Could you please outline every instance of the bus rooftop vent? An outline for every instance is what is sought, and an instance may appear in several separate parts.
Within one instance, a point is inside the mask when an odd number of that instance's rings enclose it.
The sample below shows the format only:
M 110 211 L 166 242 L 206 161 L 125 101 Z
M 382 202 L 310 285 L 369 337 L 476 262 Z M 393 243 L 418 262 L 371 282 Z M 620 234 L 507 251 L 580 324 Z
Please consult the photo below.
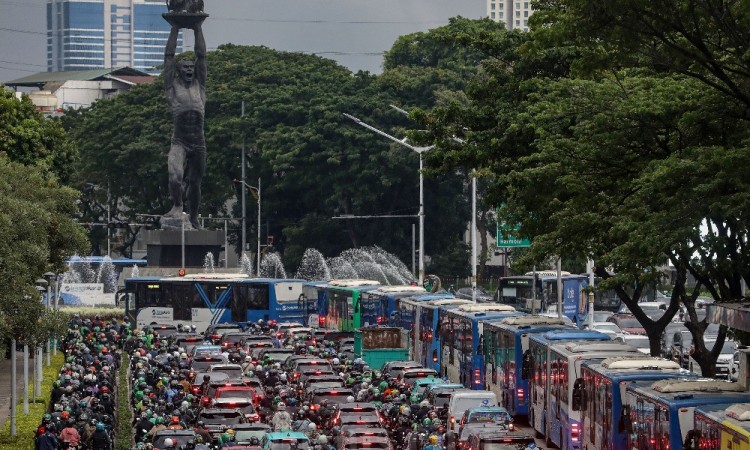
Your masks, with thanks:
M 432 301 L 431 304 L 436 306 L 455 305 L 461 305 L 470 303 L 474 303 L 469 300 L 461 299 L 453 298 L 455 299 L 441 299 Z
M 750 420 L 750 403 L 738 403 L 731 406 L 725 410 L 727 416 L 741 421 L 746 421 Z
M 696 379 L 692 380 L 684 379 L 667 379 L 657 381 L 651 386 L 656 392 L 667 393 L 694 392 L 743 392 L 745 389 L 738 383 L 718 380 L 706 379 Z
M 622 370 L 626 369 L 637 370 L 679 370 L 680 366 L 675 361 L 660 358 L 650 357 L 644 357 L 635 355 L 631 357 L 624 356 L 609 358 L 602 361 L 601 366 L 611 370 Z
M 183 276 L 179 277 L 169 277 L 163 279 L 166 281 L 184 281 L 207 280 L 225 280 L 246 279 L 250 278 L 247 274 L 241 273 L 197 273 L 193 274 L 187 274 Z
M 388 293 L 397 293 L 401 292 L 408 293 L 414 292 L 417 293 L 425 293 L 426 289 L 422 287 L 418 286 L 406 285 L 393 285 L 391 286 L 383 286 L 378 288 L 375 292 Z
M 462 312 L 478 313 L 481 312 L 515 312 L 516 308 L 512 306 L 508 305 L 498 304 L 475 304 L 471 303 L 473 304 L 468 304 L 459 306 L 458 310 Z
M 374 280 L 356 279 L 335 279 L 328 282 L 329 286 L 342 287 L 355 287 L 364 286 L 379 285 L 380 283 Z
M 586 341 L 583 342 L 566 344 L 565 347 L 569 352 L 574 353 L 599 352 L 607 352 L 611 351 L 618 352 L 630 352 L 634 353 L 638 352 L 637 348 L 631 346 L 617 341 L 606 342 L 592 341 L 594 342 Z
M 526 316 L 513 317 L 502 319 L 501 323 L 507 325 L 564 325 L 567 323 L 560 319 L 556 318 L 543 316 L 533 315 Z
M 548 270 L 549 271 L 545 271 L 529 272 L 525 273 L 525 276 L 533 276 L 535 272 L 538 277 L 554 277 L 558 276 L 556 271 Z M 571 273 L 567 271 L 561 271 L 561 276 L 567 276 L 571 275 Z

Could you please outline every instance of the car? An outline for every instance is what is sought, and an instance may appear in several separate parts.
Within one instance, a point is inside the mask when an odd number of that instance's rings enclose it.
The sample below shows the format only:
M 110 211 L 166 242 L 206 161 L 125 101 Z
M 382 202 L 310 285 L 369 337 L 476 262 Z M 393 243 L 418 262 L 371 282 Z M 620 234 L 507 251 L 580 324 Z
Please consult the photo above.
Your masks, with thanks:
M 155 448 L 165 448 L 164 444 L 167 438 L 172 439 L 176 444 L 176 448 L 183 448 L 186 446 L 195 442 L 196 433 L 191 430 L 174 430 L 167 429 L 156 432 L 151 441 L 151 442 Z
M 434 369 L 422 368 L 408 368 L 403 370 L 399 378 L 402 382 L 412 387 L 416 381 L 416 380 L 426 378 L 439 378 L 438 373 Z
M 267 355 L 270 361 L 274 363 L 283 363 L 289 356 L 294 355 L 294 349 L 268 348 L 264 348 L 257 354 L 257 361 L 264 361 Z
M 336 376 L 335 372 L 331 369 L 327 367 L 314 367 L 304 366 L 300 372 L 295 372 L 298 382 L 303 384 L 310 377 L 327 375 L 330 376 Z
M 177 326 L 173 324 L 163 324 L 153 323 L 147 326 L 157 335 L 162 338 L 169 338 L 179 333 Z
M 693 348 L 692 335 L 688 330 L 682 330 L 675 333 L 673 337 L 673 343 L 671 347 L 671 359 L 677 362 L 681 365 L 682 368 L 689 368 L 689 363 L 690 353 Z M 704 332 L 704 342 L 709 341 L 715 341 L 718 333 L 718 324 L 709 324 L 709 325 Z
M 188 354 L 191 358 L 199 355 L 210 356 L 221 354 L 222 350 L 221 346 L 217 345 L 210 344 L 206 344 L 205 341 L 202 343 L 196 344 L 192 349 L 188 351 Z
M 441 420 L 448 420 L 448 406 L 452 395 L 456 392 L 472 392 L 461 384 L 457 385 L 435 388 L 431 387 L 430 391 L 426 391 L 425 398 L 428 402 L 436 408 L 438 416 Z
M 225 349 L 229 347 L 238 346 L 241 348 L 246 349 L 247 347 L 247 342 L 252 338 L 256 337 L 258 336 L 247 332 L 228 332 L 223 334 L 220 340 L 219 345 Z M 271 340 L 264 337 L 264 340 Z
M 482 450 L 486 449 L 497 450 L 521 450 L 525 449 L 535 442 L 533 436 L 520 432 L 512 433 L 494 430 L 477 429 L 472 431 L 468 436 L 464 448 L 468 450 Z
M 296 431 L 280 431 L 278 432 L 269 432 L 264 435 L 262 442 L 262 446 L 263 450 L 290 450 L 294 449 L 299 450 L 310 450 L 309 439 L 304 433 Z
M 246 422 L 244 413 L 238 409 L 233 409 L 203 408 L 198 414 L 197 421 L 203 421 L 207 429 L 212 436 L 218 436 L 226 430 L 234 427 L 235 425 Z
M 585 322 L 582 327 L 584 329 L 589 329 L 594 331 L 598 331 L 604 333 L 608 335 L 614 340 L 621 340 L 624 338 L 625 334 L 616 323 L 604 321 L 605 322 L 594 322 L 593 325 Z
M 417 362 L 411 361 L 403 360 L 401 361 L 389 361 L 384 364 L 381 370 L 383 374 L 392 378 L 398 378 L 405 369 L 410 368 L 422 368 L 423 366 Z
M 476 287 L 476 299 L 478 303 L 491 303 L 495 301 L 493 294 L 489 293 L 485 289 L 481 287 Z M 464 299 L 473 300 L 472 291 L 472 287 L 465 287 L 457 290 L 455 294 L 454 294 L 456 298 Z
M 332 426 L 341 425 L 342 423 L 341 417 L 350 415 L 355 416 L 365 416 L 370 415 L 376 417 L 380 422 L 381 418 L 377 407 L 374 403 L 362 402 L 354 402 L 352 403 L 343 403 L 339 405 L 336 413 L 332 419 Z
M 215 344 L 219 344 L 223 335 L 227 333 L 238 332 L 243 332 L 244 328 L 242 325 L 234 323 L 221 323 L 219 324 L 213 324 L 208 326 L 204 334 L 207 340 L 211 340 Z
M 295 322 L 283 322 L 281 323 L 277 323 L 276 328 L 276 334 L 278 338 L 282 338 L 291 330 L 295 328 L 306 328 L 301 323 Z
M 600 311 L 594 311 L 593 316 L 594 314 L 594 322 L 606 322 L 608 318 L 612 316 L 614 313 L 610 311 L 602 311 L 598 310 Z M 588 321 L 583 322 L 588 324 Z
M 466 411 L 459 422 L 459 441 L 466 441 L 469 433 L 473 426 L 484 425 L 506 431 L 514 431 L 514 426 L 513 419 L 505 408 L 498 406 L 496 407 L 481 407 L 471 408 Z
M 322 368 L 332 369 L 332 365 L 329 361 L 325 359 L 315 358 L 310 357 L 303 359 L 299 359 L 293 362 L 290 369 L 294 372 L 297 372 L 303 369 L 308 367 L 317 369 Z
M 227 380 L 227 383 L 212 383 L 204 397 L 209 399 L 228 398 L 241 398 L 246 399 L 252 402 L 257 406 L 261 398 L 257 393 L 256 389 L 248 386 L 243 381 L 235 380 L 237 381 Z M 203 403 L 207 404 L 210 402 L 206 401 Z
M 738 344 L 735 342 L 727 339 L 724 343 L 717 358 L 715 372 L 715 378 L 728 379 L 731 374 L 730 370 L 734 360 L 734 356 L 738 349 Z M 694 350 L 692 344 L 690 354 L 688 365 L 688 369 L 701 375 L 702 375 L 702 370 L 699 364 L 693 359 L 692 354 Z M 704 340 L 706 348 L 710 351 L 714 346 L 716 342 L 715 338 L 707 339 Z
M 204 339 L 203 336 L 197 333 L 178 333 L 171 337 L 177 346 L 177 347 L 183 349 L 181 350 L 187 353 L 190 353 L 193 347 L 204 343 Z
M 607 320 L 609 322 L 615 323 L 620 329 L 629 334 L 645 335 L 646 333 L 645 329 L 635 317 L 634 315 L 625 313 L 618 313 L 609 317 Z
M 190 362 L 190 370 L 194 372 L 208 372 L 212 365 L 223 364 L 228 364 L 228 359 L 223 355 L 219 354 L 205 355 L 201 354 L 192 358 Z
M 211 400 L 211 408 L 218 409 L 229 409 L 233 410 L 236 409 L 241 411 L 244 415 L 246 421 L 256 422 L 260 420 L 260 416 L 256 412 L 252 398 L 242 397 L 220 397 Z
M 341 428 L 339 435 L 334 437 L 336 448 L 341 449 L 348 438 L 374 438 L 376 437 L 389 439 L 388 431 L 384 428 L 370 427 L 362 427 L 354 425 L 351 425 Z
M 419 378 L 414 381 L 412 386 L 411 395 L 414 396 L 422 396 L 428 386 L 435 384 L 445 384 L 445 380 L 440 378 L 432 377 L 427 377 L 425 378 Z
M 305 392 L 309 389 L 319 388 L 323 388 L 344 387 L 344 383 L 340 376 L 335 374 L 331 375 L 329 374 L 325 375 L 320 375 L 308 376 L 304 381 L 302 388 Z
M 313 336 L 313 329 L 309 327 L 296 327 L 290 329 L 287 333 L 287 335 L 295 339 L 307 338 Z
M 254 437 L 261 441 L 263 437 L 267 432 L 271 432 L 272 430 L 270 426 L 261 422 L 253 422 L 251 423 L 245 423 L 236 425 L 233 429 L 235 433 L 235 441 L 239 444 L 248 444 L 252 437 Z
M 237 364 L 215 364 L 210 366 L 209 365 L 208 373 L 214 373 L 221 372 L 227 374 L 228 377 L 234 379 L 241 378 L 245 375 L 241 365 Z
M 454 392 L 451 396 L 448 406 L 448 412 L 449 428 L 454 431 L 457 427 L 457 423 L 468 409 L 478 407 L 494 407 L 498 406 L 498 402 L 496 394 L 490 391 L 476 391 L 472 390 L 468 392 L 464 391 Z
M 339 422 L 339 426 L 343 426 L 352 425 L 361 426 L 380 427 L 382 424 L 379 416 L 372 414 L 345 414 L 338 417 Z
M 191 390 L 194 395 L 203 395 L 203 392 L 200 390 L 205 376 L 209 376 L 209 382 L 218 382 L 225 383 L 228 379 L 228 375 L 224 373 L 220 372 L 209 373 L 207 372 L 196 372 L 194 375 L 194 379 Z
M 310 391 L 310 401 L 316 410 L 324 399 L 328 402 L 331 407 L 336 407 L 340 404 L 349 402 L 348 397 L 354 397 L 353 390 L 346 388 L 317 388 Z

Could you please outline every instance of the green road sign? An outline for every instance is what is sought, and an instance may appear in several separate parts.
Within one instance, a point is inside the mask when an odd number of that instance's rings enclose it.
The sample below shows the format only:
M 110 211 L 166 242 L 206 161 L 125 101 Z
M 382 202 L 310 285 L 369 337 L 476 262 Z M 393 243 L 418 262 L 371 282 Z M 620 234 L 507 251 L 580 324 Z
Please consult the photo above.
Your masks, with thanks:
M 510 227 L 503 224 L 498 224 L 497 241 L 497 248 L 513 248 L 530 247 L 531 243 L 529 239 L 517 237 L 518 227 Z

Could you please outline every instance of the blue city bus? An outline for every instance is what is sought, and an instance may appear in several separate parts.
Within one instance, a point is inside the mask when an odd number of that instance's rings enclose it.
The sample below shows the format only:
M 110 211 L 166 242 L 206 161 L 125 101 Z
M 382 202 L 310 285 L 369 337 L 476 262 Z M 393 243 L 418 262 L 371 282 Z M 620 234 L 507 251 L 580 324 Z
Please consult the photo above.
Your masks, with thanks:
M 436 300 L 445 299 L 451 299 L 455 298 L 452 294 L 446 293 L 437 293 L 433 294 L 425 294 L 407 297 L 403 298 L 399 300 L 394 313 L 391 317 L 390 324 L 404 329 L 412 333 L 416 322 L 417 306 L 419 303 Z
M 211 324 L 227 322 L 254 322 L 258 320 L 293 321 L 305 324 L 307 317 L 307 307 L 300 299 L 304 280 L 249 278 L 240 274 L 222 274 L 208 273 L 173 277 L 142 277 L 126 279 L 124 293 L 127 315 L 136 323 L 138 328 L 153 324 L 172 324 L 195 325 L 197 331 L 204 331 Z
M 532 288 L 534 278 L 531 273 L 519 276 L 502 277 L 499 282 L 497 294 L 499 302 L 513 306 L 520 312 L 535 314 L 553 313 L 557 311 L 557 277 L 555 271 L 541 271 L 536 273 L 536 294 L 535 301 Z M 581 327 L 587 314 L 588 306 L 588 299 L 584 288 L 588 286 L 588 278 L 584 275 L 573 275 L 564 271 L 561 278 L 563 290 L 563 315 L 567 317 L 577 325 Z
M 466 304 L 453 309 L 446 309 L 445 314 L 446 322 L 441 322 L 442 354 L 440 358 L 441 366 L 441 374 L 451 380 L 456 381 L 471 389 L 480 390 L 485 389 L 484 374 L 484 357 L 482 350 L 483 346 L 481 342 L 483 323 L 521 314 L 510 305 L 492 304 Z
M 695 375 L 682 368 L 674 361 L 642 355 L 631 357 L 619 357 L 609 358 L 602 361 L 588 361 L 583 363 L 580 376 L 575 382 L 572 395 L 572 409 L 580 411 L 581 441 L 583 450 L 627 450 L 627 437 L 624 430 L 619 426 L 622 413 L 625 387 L 630 383 L 638 381 L 655 381 L 663 379 L 694 377 Z
M 529 348 L 522 360 L 522 373 L 527 375 L 528 380 L 529 404 L 528 408 L 529 424 L 538 433 L 546 435 L 548 424 L 547 410 L 550 394 L 550 351 L 553 344 L 570 342 L 574 343 L 594 341 L 611 341 L 610 336 L 604 333 L 587 330 L 569 329 L 562 329 L 529 336 Z
M 623 425 L 627 438 L 626 448 L 634 450 L 682 450 L 684 442 L 694 427 L 694 414 L 696 407 L 733 402 L 750 402 L 750 393 L 738 383 L 711 379 L 695 378 L 693 379 L 665 379 L 654 382 L 650 381 L 633 382 L 627 386 L 623 409 Z
M 440 327 L 440 319 L 439 310 L 447 311 L 459 307 L 460 305 L 473 303 L 470 300 L 454 298 L 443 299 L 424 301 L 416 304 L 415 335 L 414 344 L 412 355 L 412 359 L 417 362 L 428 368 L 433 368 L 436 372 L 440 373 L 441 361 L 441 335 L 438 331 Z
M 523 359 L 528 356 L 530 336 L 558 329 L 572 329 L 571 325 L 563 320 L 556 318 L 534 315 L 507 318 L 485 323 L 483 333 L 484 337 L 485 377 L 487 388 L 495 393 L 502 404 L 512 416 L 523 417 L 528 415 L 529 383 L 528 374 L 522 371 Z
M 389 323 L 401 299 L 421 295 L 427 291 L 421 286 L 403 285 L 389 285 L 387 286 L 381 286 L 376 289 L 362 292 L 362 321 L 371 324 L 385 325 Z

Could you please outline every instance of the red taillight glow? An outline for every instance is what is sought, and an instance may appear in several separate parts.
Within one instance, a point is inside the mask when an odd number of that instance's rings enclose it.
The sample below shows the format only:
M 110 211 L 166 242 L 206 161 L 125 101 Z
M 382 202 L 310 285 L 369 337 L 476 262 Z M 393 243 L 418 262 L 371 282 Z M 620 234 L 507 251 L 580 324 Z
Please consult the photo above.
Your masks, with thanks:
M 479 369 L 476 369 L 474 372 L 474 383 L 477 384 L 481 384 L 481 373 Z
M 518 388 L 517 391 L 517 397 L 519 400 L 523 400 L 524 398 L 524 389 L 520 388 Z
M 575 422 L 571 424 L 571 440 L 574 442 L 579 442 L 579 424 Z

